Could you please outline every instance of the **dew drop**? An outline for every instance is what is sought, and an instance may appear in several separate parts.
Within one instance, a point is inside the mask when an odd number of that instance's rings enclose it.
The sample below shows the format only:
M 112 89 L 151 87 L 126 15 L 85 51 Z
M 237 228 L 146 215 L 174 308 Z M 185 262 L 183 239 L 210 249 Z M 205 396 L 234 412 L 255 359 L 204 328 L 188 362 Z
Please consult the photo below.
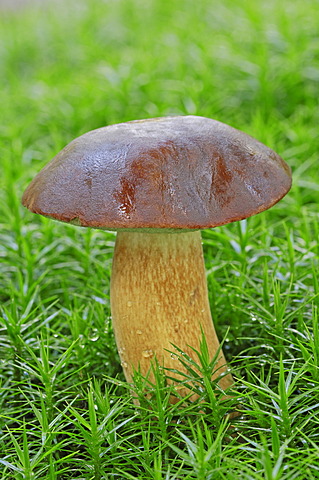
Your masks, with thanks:
M 174 331 L 177 332 L 179 331 L 179 324 L 175 324 L 174 327 Z
M 170 356 L 172 359 L 172 360 L 176 360 L 177 358 L 175 354 L 171 353 Z
M 149 349 L 151 350 L 146 350 L 142 351 L 142 356 L 145 358 L 151 358 L 155 355 L 154 354 L 153 350 Z
M 94 342 L 98 340 L 99 338 L 99 334 L 97 329 L 93 329 L 89 335 L 88 337 L 90 341 Z
M 136 330 L 136 334 L 138 335 L 142 335 L 144 333 L 140 330 Z
M 124 368 L 127 368 L 128 366 L 127 362 L 121 362 L 121 366 Z
M 127 304 L 128 307 L 131 307 L 132 306 L 132 302 L 130 301 L 128 301 Z

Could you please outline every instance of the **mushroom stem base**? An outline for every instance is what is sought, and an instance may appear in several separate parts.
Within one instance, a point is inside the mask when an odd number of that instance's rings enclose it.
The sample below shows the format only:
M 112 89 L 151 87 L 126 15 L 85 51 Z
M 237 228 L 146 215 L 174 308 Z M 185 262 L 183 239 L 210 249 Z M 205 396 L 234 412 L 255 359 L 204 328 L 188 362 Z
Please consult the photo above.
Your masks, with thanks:
M 203 332 L 207 342 L 210 357 L 213 358 L 220 346 L 214 327 L 210 311 L 200 232 L 195 232 L 174 234 L 118 232 L 114 254 L 111 287 L 111 307 L 114 331 L 122 366 L 128 383 L 132 381 L 134 370 L 138 370 L 152 382 L 154 378 L 151 369 L 151 364 L 156 358 L 159 365 L 186 373 L 185 369 L 174 353 L 174 344 L 198 363 L 198 357 L 192 348 L 199 351 Z M 225 372 L 227 367 L 223 353 L 220 351 L 212 379 Z M 232 384 L 232 375 L 226 374 L 219 381 L 219 386 L 224 390 Z M 180 389 L 182 396 L 190 392 L 185 386 Z M 175 374 L 177 381 L 179 375 Z

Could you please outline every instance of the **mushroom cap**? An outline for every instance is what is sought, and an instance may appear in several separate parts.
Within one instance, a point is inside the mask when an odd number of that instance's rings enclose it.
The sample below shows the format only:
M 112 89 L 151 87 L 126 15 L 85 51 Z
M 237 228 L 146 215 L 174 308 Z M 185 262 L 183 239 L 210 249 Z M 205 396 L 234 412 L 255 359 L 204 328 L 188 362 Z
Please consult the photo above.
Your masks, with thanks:
M 51 217 L 58 220 L 83 226 L 114 230 L 125 228 L 172 229 L 176 230 L 210 228 L 246 218 L 269 208 L 280 200 L 291 188 L 291 170 L 278 154 L 247 134 L 215 120 L 197 116 L 176 116 L 134 121 L 112 125 L 89 132 L 73 140 L 45 166 L 33 180 L 24 193 L 22 200 L 23 205 L 35 213 Z

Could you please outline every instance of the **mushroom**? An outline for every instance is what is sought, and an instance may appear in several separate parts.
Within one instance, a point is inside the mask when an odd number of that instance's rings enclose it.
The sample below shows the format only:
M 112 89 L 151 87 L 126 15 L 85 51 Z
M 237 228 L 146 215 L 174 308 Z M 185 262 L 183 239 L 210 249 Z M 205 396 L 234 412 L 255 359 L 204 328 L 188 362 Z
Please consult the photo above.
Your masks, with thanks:
M 22 204 L 35 213 L 80 226 L 117 231 L 111 279 L 111 308 L 113 327 L 123 370 L 127 381 L 131 383 L 135 369 L 154 381 L 151 366 L 155 359 L 163 367 L 185 373 L 185 369 L 176 356 L 172 345 L 176 346 L 195 360 L 204 332 L 211 357 L 218 356 L 214 376 L 221 389 L 226 390 L 233 382 L 217 337 L 210 311 L 200 230 L 219 226 L 244 219 L 271 207 L 287 193 L 291 185 L 291 170 L 279 155 L 252 137 L 223 123 L 199 116 L 177 116 L 133 121 L 109 126 L 89 132 L 72 141 L 35 177 L 24 193 Z M 180 390 L 182 396 L 190 390 L 182 386 Z

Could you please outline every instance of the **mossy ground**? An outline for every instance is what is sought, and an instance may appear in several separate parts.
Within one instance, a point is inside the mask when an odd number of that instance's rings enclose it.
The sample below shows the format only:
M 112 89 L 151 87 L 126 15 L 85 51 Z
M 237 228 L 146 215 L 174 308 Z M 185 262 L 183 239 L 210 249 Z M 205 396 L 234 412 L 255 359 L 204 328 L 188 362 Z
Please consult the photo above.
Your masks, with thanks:
M 319 253 L 318 104 L 319 64 L 318 5 L 315 0 L 284 2 L 182 0 L 81 0 L 34 5 L 17 11 L 1 12 L 0 45 L 0 150 L 1 182 L 0 277 L 0 468 L 2 480 L 21 479 L 203 479 L 310 480 L 319 478 L 319 408 L 318 257 Z M 152 397 L 143 400 L 144 381 L 137 375 L 135 389 L 142 402 L 138 409 L 132 402 L 132 392 L 124 382 L 114 341 L 110 319 L 109 284 L 115 234 L 63 225 L 27 212 L 20 204 L 22 192 L 35 173 L 71 140 L 85 132 L 112 123 L 157 116 L 191 114 L 215 118 L 247 132 L 277 151 L 292 166 L 294 182 L 291 192 L 274 208 L 245 221 L 203 232 L 203 241 L 212 315 L 237 383 L 228 399 L 209 381 L 211 369 L 204 348 L 198 360 L 203 376 L 199 379 L 188 365 L 201 401 L 169 405 L 170 390 L 160 372 Z M 236 407 L 242 414 L 230 420 L 226 415 Z

